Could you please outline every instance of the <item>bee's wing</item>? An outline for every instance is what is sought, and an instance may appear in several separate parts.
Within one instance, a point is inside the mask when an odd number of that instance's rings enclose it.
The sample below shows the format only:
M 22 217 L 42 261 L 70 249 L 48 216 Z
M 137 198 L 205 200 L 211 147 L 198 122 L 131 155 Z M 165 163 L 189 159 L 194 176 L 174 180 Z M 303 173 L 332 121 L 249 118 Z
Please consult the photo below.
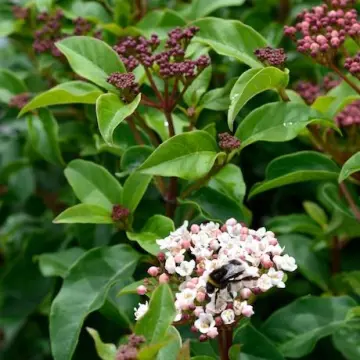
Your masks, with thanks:
M 222 281 L 227 281 L 233 279 L 234 279 L 243 273 L 245 269 L 245 267 L 242 263 L 241 265 L 232 265 L 228 267 L 228 270 Z

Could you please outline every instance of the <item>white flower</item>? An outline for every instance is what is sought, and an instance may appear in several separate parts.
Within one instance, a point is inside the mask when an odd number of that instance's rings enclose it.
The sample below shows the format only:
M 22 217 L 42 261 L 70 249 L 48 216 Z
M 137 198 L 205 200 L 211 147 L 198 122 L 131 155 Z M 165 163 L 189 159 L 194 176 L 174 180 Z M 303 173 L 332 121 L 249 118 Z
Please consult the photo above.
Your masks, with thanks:
M 173 239 L 169 236 L 164 239 L 160 239 L 156 240 L 156 242 L 159 246 L 161 250 L 168 249 L 172 244 L 174 242 Z
M 176 267 L 176 265 L 174 257 L 171 254 L 167 259 L 165 263 L 165 268 L 169 274 L 171 274 L 175 273 Z
M 135 317 L 136 322 L 137 321 L 143 317 L 147 312 L 149 308 L 149 305 L 147 301 L 145 304 L 142 304 L 140 303 L 138 308 L 134 308 L 135 314 L 134 312 Z
M 226 309 L 228 310 L 224 310 L 221 314 L 221 317 L 225 325 L 226 324 L 232 324 L 235 320 L 235 314 L 233 310 L 231 309 Z
M 266 228 L 264 227 L 260 228 L 256 231 L 256 236 L 258 236 L 260 238 L 264 237 L 264 236 L 266 233 Z
M 174 322 L 177 322 L 181 320 L 182 318 L 182 314 L 181 309 L 177 309 L 177 311 L 176 315 L 174 319 Z
M 183 277 L 190 276 L 192 273 L 195 267 L 195 261 L 193 260 L 189 261 L 184 261 L 175 269 L 178 274 Z
M 264 292 L 268 290 L 273 287 L 272 280 L 267 274 L 263 274 L 258 280 L 257 282 L 257 286 L 261 289 L 260 290 Z
M 198 290 L 194 289 L 187 288 L 185 289 L 179 293 L 176 293 L 176 297 L 178 304 L 177 308 L 178 307 L 182 308 L 187 307 L 193 305 L 197 292 L 197 291 Z
M 194 324 L 197 329 L 202 333 L 206 334 L 207 333 L 213 328 L 215 328 L 215 321 L 212 315 L 210 315 L 212 314 L 202 313 L 198 316 L 200 317 L 196 320 Z
M 297 266 L 294 258 L 286 254 L 282 256 L 274 256 L 273 260 L 279 270 L 283 270 L 292 272 L 293 271 L 297 269 Z
M 250 266 L 246 268 L 244 273 L 242 277 L 259 277 L 259 268 L 254 266 Z
M 237 316 L 241 315 L 243 309 L 246 304 L 247 306 L 247 301 L 242 301 L 242 302 L 238 300 L 235 300 L 233 304 L 233 309 L 235 313 Z
M 215 307 L 215 296 L 213 296 L 211 301 L 206 305 L 206 311 L 207 313 L 216 314 L 220 313 L 225 310 L 227 306 L 227 302 L 223 299 L 220 297 L 218 297 Z
M 191 252 L 195 257 L 208 258 L 213 254 L 213 251 L 207 247 L 191 247 Z
M 270 268 L 267 274 L 271 279 L 273 285 L 278 287 L 279 288 L 285 288 L 285 284 L 282 280 L 284 276 L 284 273 L 281 271 L 277 271 L 273 268 Z

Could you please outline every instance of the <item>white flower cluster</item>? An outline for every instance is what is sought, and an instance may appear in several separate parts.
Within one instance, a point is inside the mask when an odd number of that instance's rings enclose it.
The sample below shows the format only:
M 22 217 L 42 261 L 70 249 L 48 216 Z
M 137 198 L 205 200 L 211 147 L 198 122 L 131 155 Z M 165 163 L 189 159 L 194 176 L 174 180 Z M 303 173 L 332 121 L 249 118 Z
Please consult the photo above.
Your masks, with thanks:
M 201 333 L 201 339 L 213 338 L 217 336 L 219 327 L 233 324 L 242 316 L 249 317 L 253 315 L 253 307 L 249 304 L 253 299 L 254 295 L 267 291 L 273 287 L 284 288 L 284 271 L 294 271 L 297 267 L 294 258 L 282 254 L 284 249 L 279 245 L 274 233 L 263 228 L 256 231 L 243 226 L 234 219 L 229 219 L 221 228 L 219 224 L 212 222 L 200 225 L 192 225 L 189 232 L 187 222 L 167 237 L 157 242 L 163 252 L 158 255 L 160 262 L 160 267 L 150 267 L 148 273 L 160 283 L 169 282 L 178 286 L 178 290 L 175 294 L 177 315 L 174 321 L 193 321 L 192 329 Z M 142 304 L 136 311 L 136 319 L 140 318 L 147 310 L 147 306 Z M 145 294 L 148 289 L 143 285 L 138 288 L 138 294 Z M 216 278 L 214 274 L 216 269 L 221 269 Z

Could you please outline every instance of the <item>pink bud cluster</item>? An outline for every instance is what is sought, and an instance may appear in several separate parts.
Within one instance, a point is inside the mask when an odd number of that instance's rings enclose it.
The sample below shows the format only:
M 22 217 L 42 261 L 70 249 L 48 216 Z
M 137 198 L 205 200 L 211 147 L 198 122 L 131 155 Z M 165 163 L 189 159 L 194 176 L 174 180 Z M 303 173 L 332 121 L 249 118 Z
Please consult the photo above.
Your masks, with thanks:
M 23 93 L 15 95 L 11 98 L 8 105 L 12 108 L 16 108 L 20 110 L 26 105 L 30 98 L 30 94 L 28 93 Z
M 177 28 L 169 32 L 164 51 L 154 53 L 160 43 L 159 37 L 154 33 L 149 40 L 143 37 L 127 37 L 121 40 L 113 49 L 119 54 L 128 71 L 132 71 L 140 64 L 147 68 L 154 68 L 162 78 L 178 77 L 183 76 L 187 79 L 192 79 L 206 67 L 210 65 L 210 60 L 207 56 L 203 55 L 196 60 L 185 59 L 185 52 L 188 45 L 199 29 L 193 26 L 183 29 Z
M 158 267 L 152 266 L 147 270 L 152 279 L 144 279 L 144 285 L 138 287 L 138 293 L 143 296 L 155 283 L 169 283 L 175 291 L 175 306 L 177 314 L 174 320 L 175 324 L 192 323 L 192 330 L 200 335 L 200 341 L 216 337 L 222 328 L 235 325 L 240 318 L 253 316 L 254 310 L 251 303 L 255 295 L 265 292 L 274 287 L 285 288 L 285 271 L 294 271 L 297 267 L 295 259 L 287 255 L 283 255 L 283 250 L 275 237 L 274 233 L 263 228 L 253 230 L 239 223 L 234 219 L 230 219 L 222 226 L 217 223 L 211 222 L 199 225 L 192 225 L 189 231 L 187 222 L 167 237 L 157 241 L 161 251 L 158 256 L 160 264 Z M 223 286 L 210 293 L 207 290 L 207 284 L 213 271 L 225 266 L 230 275 L 235 272 L 236 276 Z M 148 303 L 139 305 L 135 312 L 137 320 L 145 314 L 148 308 Z M 237 267 L 233 269 L 228 267 L 230 263 L 235 263 Z
M 25 20 L 29 15 L 29 8 L 27 7 L 23 7 L 16 5 L 15 4 L 12 8 L 12 11 L 13 15 L 16 19 Z
M 296 26 L 285 26 L 284 33 L 295 41 L 298 51 L 309 55 L 318 62 L 324 65 L 328 65 L 332 63 L 337 51 L 343 44 L 348 35 L 358 41 L 360 33 L 360 24 L 357 19 L 357 11 L 354 9 L 347 9 L 349 2 L 342 6 L 346 2 L 336 1 L 332 1 L 334 9 L 325 4 L 320 6 L 316 6 L 310 10 L 306 10 L 298 15 Z
M 133 334 L 128 337 L 128 342 L 129 343 L 120 345 L 120 346 L 117 351 L 116 355 L 115 360 L 135 360 L 137 359 L 138 351 L 142 344 L 146 343 L 146 339 L 142 336 L 140 336 Z
M 268 47 L 261 48 L 257 49 L 254 53 L 257 58 L 263 63 L 267 65 L 278 67 L 283 67 L 287 57 L 283 48 L 275 49 L 277 48 L 272 48 L 268 46 Z
M 34 50 L 38 53 L 50 52 L 55 57 L 60 57 L 62 55 L 55 45 L 56 42 L 68 36 L 68 33 L 63 32 L 63 28 L 66 24 L 66 20 L 61 10 L 58 10 L 52 14 L 45 12 L 40 13 L 37 17 L 37 20 L 44 23 L 44 25 L 36 31 L 33 46 Z M 85 19 L 79 17 L 73 20 L 74 26 L 73 35 L 92 35 L 97 38 L 102 37 L 100 32 L 93 31 L 93 25 Z
M 335 121 L 338 127 L 346 127 L 354 125 L 359 125 L 360 123 L 360 100 L 358 100 L 348 105 L 340 112 L 339 112 L 335 118 Z
M 240 143 L 239 139 L 238 139 L 230 134 L 225 132 L 226 133 L 222 133 L 218 134 L 219 142 L 219 147 L 223 150 L 227 151 L 231 151 L 236 149 L 240 147 L 241 143 Z
M 353 75 L 358 78 L 360 78 L 360 52 L 353 57 L 349 57 L 345 59 L 344 67 Z
M 323 77 L 323 83 L 322 85 L 325 91 L 326 92 L 327 92 L 339 85 L 341 82 L 342 81 L 331 73 Z
M 121 205 L 117 204 L 113 206 L 112 212 L 111 216 L 113 221 L 119 221 L 127 219 L 129 217 L 130 213 L 129 209 L 126 208 Z
M 129 102 L 133 100 L 136 95 L 140 92 L 139 85 L 135 80 L 135 75 L 132 73 L 126 73 L 114 72 L 116 73 L 112 73 L 107 79 L 107 82 L 113 85 L 121 91 L 122 98 L 125 102 Z

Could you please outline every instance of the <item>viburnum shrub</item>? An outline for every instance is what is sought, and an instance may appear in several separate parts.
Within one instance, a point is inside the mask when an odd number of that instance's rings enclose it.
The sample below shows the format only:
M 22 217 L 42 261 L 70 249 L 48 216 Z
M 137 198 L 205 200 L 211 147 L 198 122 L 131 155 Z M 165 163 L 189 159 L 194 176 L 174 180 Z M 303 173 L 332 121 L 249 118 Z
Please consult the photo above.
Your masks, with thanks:
M 249 359 L 282 360 L 286 358 L 360 360 L 359 264 L 360 212 L 359 188 L 360 182 L 360 25 L 356 0 L 303 1 L 185 0 L 3 0 L 0 6 L 0 358 L 16 360 L 32 359 L 173 360 Z

